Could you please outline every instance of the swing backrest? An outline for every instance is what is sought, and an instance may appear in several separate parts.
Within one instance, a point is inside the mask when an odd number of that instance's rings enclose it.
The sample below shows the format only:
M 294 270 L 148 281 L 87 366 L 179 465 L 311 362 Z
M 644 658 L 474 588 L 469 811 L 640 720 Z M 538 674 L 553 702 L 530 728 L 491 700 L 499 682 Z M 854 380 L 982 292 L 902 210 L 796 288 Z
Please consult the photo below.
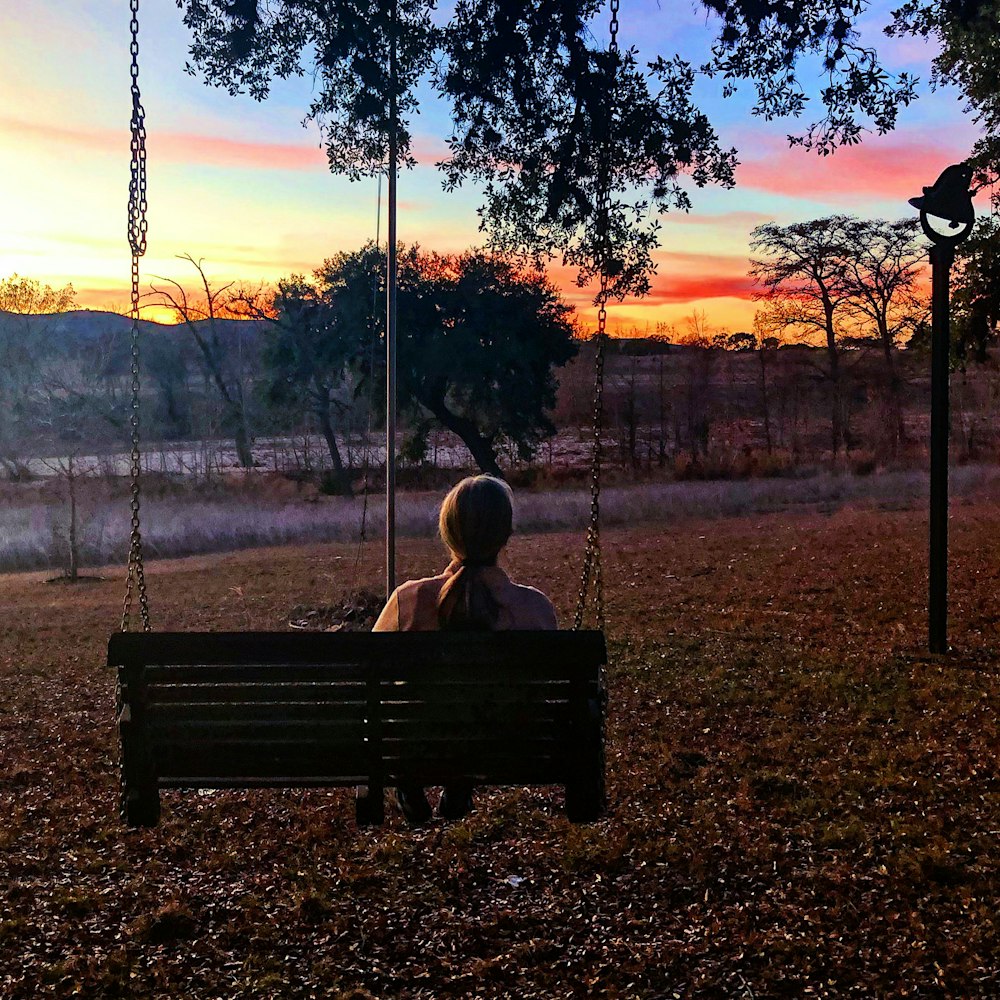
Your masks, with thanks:
M 584 776 L 592 787 L 602 751 L 604 637 L 599 631 L 543 632 L 479 633 L 120 633 L 109 640 L 109 664 L 118 668 L 121 684 L 124 781 L 134 796 L 147 799 L 163 787 L 232 787 L 366 784 L 376 789 L 404 781 L 438 785 L 461 775 L 479 784 L 579 784 Z

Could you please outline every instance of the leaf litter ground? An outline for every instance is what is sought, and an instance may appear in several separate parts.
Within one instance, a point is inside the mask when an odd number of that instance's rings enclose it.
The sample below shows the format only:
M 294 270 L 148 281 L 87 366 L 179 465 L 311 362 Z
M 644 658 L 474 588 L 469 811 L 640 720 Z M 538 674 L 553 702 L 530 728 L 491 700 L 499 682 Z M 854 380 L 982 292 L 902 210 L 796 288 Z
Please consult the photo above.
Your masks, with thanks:
M 117 625 L 119 581 L 52 589 L 41 574 L 0 577 L 5 627 L 0 639 L 0 996 L 14 1000 L 42 997 L 516 997 L 994 997 L 1000 994 L 1000 777 L 997 711 L 1000 682 L 1000 505 L 981 500 L 952 509 L 951 638 L 958 651 L 947 663 L 924 656 L 925 522 L 912 511 L 848 510 L 631 527 L 605 533 L 611 656 L 608 742 L 609 818 L 588 827 L 567 824 L 556 789 L 503 789 L 477 792 L 477 810 L 463 822 L 411 830 L 395 815 L 378 831 L 358 831 L 348 791 L 163 793 L 163 821 L 155 831 L 126 831 L 117 819 L 112 675 L 102 664 L 107 633 Z M 355 574 L 353 546 L 323 545 L 153 563 L 149 569 L 155 627 L 163 629 L 330 627 L 355 605 L 359 582 L 375 586 L 382 556 L 373 545 Z M 550 534 L 515 538 L 508 559 L 513 576 L 553 593 L 562 621 L 570 621 L 580 554 L 578 535 Z M 407 540 L 400 553 L 401 576 L 433 574 L 444 563 L 433 543 Z

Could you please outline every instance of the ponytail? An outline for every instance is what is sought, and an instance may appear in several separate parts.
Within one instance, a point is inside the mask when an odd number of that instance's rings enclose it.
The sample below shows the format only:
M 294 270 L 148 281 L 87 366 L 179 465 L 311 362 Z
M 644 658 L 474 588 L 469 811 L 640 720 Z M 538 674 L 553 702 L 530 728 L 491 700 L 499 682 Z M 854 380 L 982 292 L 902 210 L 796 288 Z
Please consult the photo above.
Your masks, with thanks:
M 460 562 L 459 568 L 443 586 L 438 599 L 438 624 L 442 630 L 487 631 L 497 629 L 500 607 L 482 576 L 482 569 L 495 565 L 499 553 L 509 538 L 512 528 L 512 494 L 507 484 L 491 476 L 478 476 L 466 478 L 449 492 L 442 504 L 439 519 L 440 535 L 447 547 Z

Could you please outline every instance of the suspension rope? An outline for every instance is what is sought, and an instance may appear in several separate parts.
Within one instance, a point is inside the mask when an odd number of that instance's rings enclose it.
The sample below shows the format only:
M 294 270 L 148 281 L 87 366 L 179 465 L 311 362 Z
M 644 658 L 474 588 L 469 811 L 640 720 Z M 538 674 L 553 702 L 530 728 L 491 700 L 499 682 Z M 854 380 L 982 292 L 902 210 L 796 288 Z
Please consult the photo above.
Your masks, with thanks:
M 367 541 L 368 491 L 371 455 L 371 438 L 373 426 L 373 401 L 374 369 L 376 346 L 378 341 L 377 326 L 374 320 L 378 288 L 378 275 L 373 277 L 372 298 L 372 315 L 369 360 L 366 431 L 363 455 L 364 483 L 359 537 L 353 576 L 353 589 L 358 590 L 361 563 L 364 547 Z M 380 244 L 381 209 L 382 199 L 382 176 L 380 172 L 378 180 L 375 247 L 377 252 Z
M 591 509 L 578 600 L 574 618 L 574 630 L 582 628 L 591 581 L 594 586 L 593 601 L 597 626 L 603 632 L 606 621 L 605 614 L 600 529 L 600 501 L 602 457 L 603 401 L 607 312 L 606 306 L 609 296 L 612 245 L 610 229 L 611 186 L 610 171 L 610 145 L 613 140 L 610 121 L 605 121 L 603 161 L 598 183 L 597 218 L 601 272 L 598 299 L 598 325 L 595 344 L 592 460 L 591 467 Z M 612 69 L 616 70 L 620 54 L 618 42 L 620 0 L 610 0 L 610 32 L 609 53 L 612 58 Z M 608 117 L 613 109 L 614 94 L 612 89 L 608 104 Z
M 138 16 L 139 0 L 130 0 L 130 46 L 131 64 L 130 68 L 132 108 L 131 123 L 131 158 L 127 234 L 132 257 L 131 264 L 131 405 L 129 419 L 131 442 L 130 466 L 131 494 L 130 500 L 131 524 L 126 586 L 120 630 L 128 631 L 130 626 L 134 591 L 138 597 L 140 619 L 144 631 L 150 631 L 149 606 L 144 572 L 142 542 L 140 526 L 140 484 L 141 462 L 140 439 L 140 393 L 139 302 L 140 296 L 139 260 L 146 253 L 147 231 L 147 197 L 145 117 L 138 80 L 139 72 Z

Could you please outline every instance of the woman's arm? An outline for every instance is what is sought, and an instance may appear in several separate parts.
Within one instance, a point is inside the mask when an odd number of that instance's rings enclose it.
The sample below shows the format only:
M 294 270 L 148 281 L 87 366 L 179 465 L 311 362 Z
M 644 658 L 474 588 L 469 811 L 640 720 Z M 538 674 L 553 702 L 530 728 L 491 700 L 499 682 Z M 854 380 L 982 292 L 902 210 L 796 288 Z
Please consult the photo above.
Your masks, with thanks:
M 373 632 L 388 631 L 399 631 L 399 607 L 397 591 L 394 591 L 390 596 L 386 604 L 374 625 L 372 629 Z

